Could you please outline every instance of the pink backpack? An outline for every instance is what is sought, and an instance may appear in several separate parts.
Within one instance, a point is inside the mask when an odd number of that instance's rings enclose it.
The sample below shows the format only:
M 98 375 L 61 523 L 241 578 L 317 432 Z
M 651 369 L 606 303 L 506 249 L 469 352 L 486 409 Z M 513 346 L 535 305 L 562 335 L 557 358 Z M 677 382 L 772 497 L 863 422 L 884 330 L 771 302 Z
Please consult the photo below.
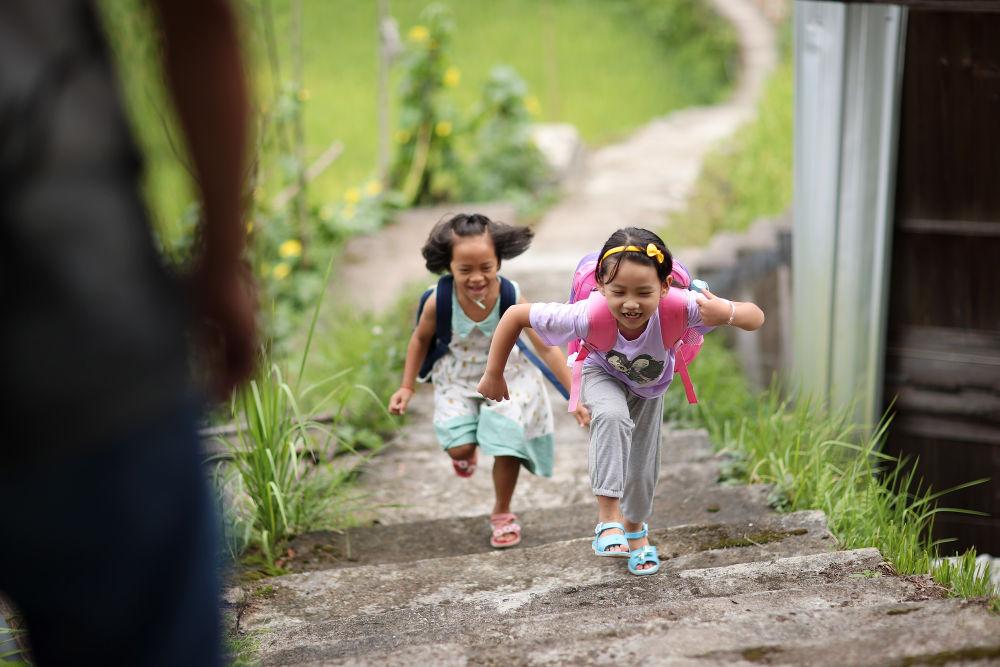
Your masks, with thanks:
M 618 327 L 604 297 L 598 290 L 595 273 L 598 252 L 585 255 L 578 264 L 574 274 L 569 303 L 588 300 L 588 334 L 585 340 L 575 339 L 568 344 L 569 358 L 573 365 L 572 382 L 569 403 L 569 412 L 575 411 L 578 403 L 582 378 L 583 361 L 591 351 L 609 352 L 617 339 Z M 691 284 L 691 278 L 687 268 L 674 258 L 672 273 L 673 281 L 668 293 L 659 302 L 659 316 L 664 349 L 674 349 L 675 369 L 681 376 L 689 404 L 695 404 L 697 400 L 687 367 L 697 357 L 703 342 L 703 336 L 695 329 L 688 327 L 687 316 L 688 290 Z

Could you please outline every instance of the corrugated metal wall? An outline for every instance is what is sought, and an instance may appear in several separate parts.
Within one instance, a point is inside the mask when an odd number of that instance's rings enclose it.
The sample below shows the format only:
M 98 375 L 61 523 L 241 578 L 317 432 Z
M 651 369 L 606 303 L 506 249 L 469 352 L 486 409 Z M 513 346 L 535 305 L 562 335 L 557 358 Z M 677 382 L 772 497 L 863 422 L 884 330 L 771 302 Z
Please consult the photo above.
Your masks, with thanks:
M 795 9 L 795 143 L 793 263 L 793 377 L 798 391 L 840 406 L 856 403 L 858 420 L 869 424 L 880 417 L 894 184 L 899 95 L 906 10 L 882 5 L 849 5 L 833 2 L 799 1 Z

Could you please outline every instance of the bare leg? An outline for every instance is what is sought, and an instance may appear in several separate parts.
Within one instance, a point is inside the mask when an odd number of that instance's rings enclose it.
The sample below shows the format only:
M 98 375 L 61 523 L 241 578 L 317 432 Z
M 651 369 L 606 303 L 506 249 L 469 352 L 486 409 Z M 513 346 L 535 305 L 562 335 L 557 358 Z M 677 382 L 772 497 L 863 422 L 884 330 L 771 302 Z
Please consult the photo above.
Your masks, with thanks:
M 471 458 L 475 452 L 476 447 L 476 443 L 468 443 L 470 444 L 460 445 L 447 449 L 446 451 L 451 458 L 455 460 L 467 460 Z
M 518 479 L 522 461 L 518 457 L 505 456 L 498 456 L 494 458 L 493 479 L 495 490 L 495 502 L 492 514 L 509 513 L 511 500 Z M 508 533 L 497 540 L 502 543 L 514 541 L 518 537 L 512 533 Z

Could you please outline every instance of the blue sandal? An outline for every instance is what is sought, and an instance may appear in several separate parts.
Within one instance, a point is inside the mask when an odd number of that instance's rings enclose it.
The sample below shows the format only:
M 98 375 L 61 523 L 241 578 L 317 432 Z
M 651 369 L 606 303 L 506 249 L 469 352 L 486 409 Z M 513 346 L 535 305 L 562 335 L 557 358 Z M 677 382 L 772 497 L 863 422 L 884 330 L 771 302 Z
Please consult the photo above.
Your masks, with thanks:
M 629 558 L 627 539 L 624 535 L 610 535 L 605 537 L 601 537 L 602 532 L 613 529 L 618 529 L 625 533 L 624 527 L 621 523 L 615 522 L 608 522 L 606 523 L 598 523 L 595 528 L 595 537 L 592 542 L 592 546 L 596 555 L 603 557 L 610 557 Z M 608 548 L 617 545 L 624 546 L 626 551 L 608 551 Z
M 631 574 L 639 576 L 650 575 L 657 573 L 660 567 L 660 562 L 658 555 L 657 548 L 651 545 L 647 545 L 630 551 L 628 555 L 629 559 L 628 565 L 628 569 Z M 648 534 L 648 525 L 645 523 L 640 531 L 625 534 L 626 540 L 635 540 L 645 538 Z M 636 568 L 641 565 L 646 563 L 654 563 L 653 567 L 641 570 Z

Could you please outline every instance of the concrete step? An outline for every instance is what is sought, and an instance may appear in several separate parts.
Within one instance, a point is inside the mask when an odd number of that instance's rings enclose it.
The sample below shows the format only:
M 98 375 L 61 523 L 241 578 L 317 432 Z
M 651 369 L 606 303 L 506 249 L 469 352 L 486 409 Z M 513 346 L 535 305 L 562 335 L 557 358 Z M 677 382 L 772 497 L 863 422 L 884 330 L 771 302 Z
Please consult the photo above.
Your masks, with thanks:
M 411 402 L 409 410 L 410 422 L 390 444 L 362 472 L 356 494 L 365 500 L 353 511 L 361 523 L 399 524 L 450 517 L 476 517 L 490 511 L 495 501 L 491 474 L 492 458 L 480 455 L 479 470 L 471 479 L 461 479 L 454 475 L 449 457 L 441 450 L 429 425 L 433 411 L 433 391 L 423 386 Z M 555 464 L 553 478 L 541 478 L 525 472 L 521 474 L 513 501 L 513 510 L 518 513 L 528 509 L 552 508 L 593 501 L 588 472 L 588 431 L 578 426 L 572 416 L 565 412 L 566 401 L 552 390 L 549 397 L 555 413 Z M 668 474 L 679 463 L 718 462 L 704 430 L 664 430 L 661 451 L 661 470 Z M 692 486 L 716 474 L 718 463 L 712 463 L 701 476 L 691 478 Z
M 801 588 L 661 603 L 654 601 L 628 607 L 529 617 L 511 617 L 501 622 L 472 620 L 479 630 L 474 635 L 451 628 L 428 641 L 372 651 L 347 649 L 338 655 L 302 650 L 293 659 L 294 664 L 355 665 L 599 665 L 626 664 L 673 665 L 705 667 L 737 665 L 815 665 L 820 667 L 942 665 L 1000 665 L 1000 616 L 987 612 L 982 603 L 945 598 L 910 601 L 926 583 L 891 576 L 873 580 L 853 579 Z M 266 658 L 264 664 L 293 664 L 276 655 Z
M 627 574 L 624 559 L 597 558 L 590 549 L 590 538 L 491 553 L 289 575 L 266 580 L 244 590 L 231 590 L 227 599 L 233 604 L 250 603 L 242 613 L 244 629 L 261 631 L 262 654 L 297 656 L 279 660 L 274 664 L 291 664 L 307 656 L 296 651 L 319 649 L 324 656 L 335 656 L 347 648 L 336 646 L 348 639 L 378 648 L 384 634 L 373 629 L 391 628 L 394 636 L 413 632 L 414 638 L 425 632 L 429 618 L 442 633 L 454 622 L 462 626 L 471 618 L 498 620 L 521 608 L 559 612 L 591 605 L 594 599 L 613 598 L 612 605 L 631 605 L 632 591 L 655 590 L 692 596 L 730 595 L 753 590 L 752 582 L 771 591 L 811 581 L 822 583 L 832 574 L 878 567 L 882 560 L 877 551 L 825 553 L 836 547 L 820 511 L 771 516 L 752 526 L 740 524 L 712 524 L 653 531 L 652 541 L 660 546 L 664 558 L 664 572 L 654 577 L 637 578 Z M 727 575 L 713 576 L 714 572 L 729 571 L 732 563 L 749 563 Z M 789 556 L 807 554 L 800 562 Z
M 476 516 L 414 521 L 408 523 L 359 527 L 340 532 L 318 531 L 297 536 L 290 544 L 295 556 L 287 561 L 285 567 L 292 573 L 390 563 L 401 563 L 431 558 L 492 552 L 488 514 Z M 745 486 L 720 486 L 706 476 L 698 464 L 678 464 L 661 479 L 654 502 L 652 525 L 663 529 L 691 524 L 702 526 L 706 524 L 745 525 L 760 522 L 762 517 L 773 513 L 767 503 L 770 487 L 765 485 Z M 560 507 L 536 509 L 519 512 L 523 533 L 521 549 L 571 540 L 592 534 L 597 518 L 595 501 L 589 501 Z

